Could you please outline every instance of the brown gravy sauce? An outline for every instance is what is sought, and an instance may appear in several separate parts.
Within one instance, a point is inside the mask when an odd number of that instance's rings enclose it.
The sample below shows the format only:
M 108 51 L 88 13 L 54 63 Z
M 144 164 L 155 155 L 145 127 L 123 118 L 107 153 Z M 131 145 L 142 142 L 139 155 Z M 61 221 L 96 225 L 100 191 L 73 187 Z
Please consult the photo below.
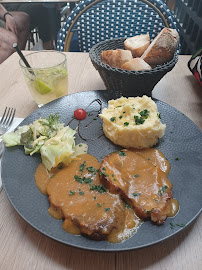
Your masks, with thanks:
M 175 215 L 179 208 L 176 200 L 172 199 L 172 183 L 168 180 L 167 175 L 170 170 L 170 165 L 164 156 L 163 153 L 156 149 L 152 148 L 150 149 L 145 149 L 141 150 L 133 149 L 125 149 L 121 151 L 124 154 L 119 154 L 120 152 L 112 153 L 105 157 L 103 159 L 101 166 L 101 172 L 104 168 L 104 172 L 108 175 L 108 179 L 102 177 L 101 182 L 113 193 L 118 193 L 132 206 L 139 217 L 143 218 L 152 217 L 152 220 L 160 224 L 164 221 L 161 216 L 171 216 Z
M 163 153 L 159 150 L 155 148 L 148 148 L 146 149 L 135 149 L 135 152 L 143 156 L 148 160 L 155 166 L 157 166 L 167 175 L 168 175 L 171 167 L 169 162 L 165 157 Z
M 38 189 L 45 195 L 49 196 L 50 207 L 48 211 L 51 216 L 57 219 L 63 219 L 63 229 L 68 232 L 75 235 L 83 234 L 95 240 L 106 240 L 112 243 L 118 243 L 127 239 L 133 235 L 141 225 L 142 221 L 128 205 L 120 199 L 119 195 L 110 193 L 109 191 L 102 192 L 102 188 L 105 188 L 101 184 L 98 171 L 101 165 L 96 158 L 88 154 L 84 154 L 77 157 L 67 166 L 62 168 L 59 166 L 48 172 L 42 163 L 38 165 L 35 174 L 35 179 Z M 161 168 L 167 175 L 170 169 L 170 165 L 161 152 L 156 149 L 153 148 L 144 150 L 136 150 L 150 162 Z M 179 208 L 178 200 L 172 199 L 168 205 L 166 212 L 169 217 L 175 216 Z
M 102 186 L 99 179 L 99 172 L 98 172 L 100 165 L 96 158 L 88 154 L 84 154 L 79 156 L 66 167 L 62 169 L 55 169 L 49 173 L 41 163 L 36 170 L 35 176 L 36 184 L 41 192 L 49 196 L 50 207 L 48 211 L 51 216 L 57 219 L 64 219 L 63 225 L 63 229 L 68 232 L 77 235 L 83 234 L 93 239 L 98 240 L 105 239 L 110 242 L 115 243 L 121 242 L 131 236 L 141 224 L 141 220 L 136 215 L 132 209 L 126 207 L 123 201 L 115 194 L 111 194 L 107 191 L 102 193 Z

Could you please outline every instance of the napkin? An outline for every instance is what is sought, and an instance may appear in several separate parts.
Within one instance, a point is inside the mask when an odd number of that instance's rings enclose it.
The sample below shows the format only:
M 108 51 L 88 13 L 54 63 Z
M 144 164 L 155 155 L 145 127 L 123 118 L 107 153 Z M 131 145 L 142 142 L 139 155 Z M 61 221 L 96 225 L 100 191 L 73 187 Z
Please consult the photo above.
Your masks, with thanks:
M 14 118 L 13 122 L 11 126 L 7 132 L 10 132 L 14 130 L 24 119 L 22 118 Z M 1 156 L 0 158 L 0 191 L 2 187 L 1 172 Z M 0 143 L 1 141 L 1 136 L 0 138 Z M 1 116 L 0 119 L 1 121 Z

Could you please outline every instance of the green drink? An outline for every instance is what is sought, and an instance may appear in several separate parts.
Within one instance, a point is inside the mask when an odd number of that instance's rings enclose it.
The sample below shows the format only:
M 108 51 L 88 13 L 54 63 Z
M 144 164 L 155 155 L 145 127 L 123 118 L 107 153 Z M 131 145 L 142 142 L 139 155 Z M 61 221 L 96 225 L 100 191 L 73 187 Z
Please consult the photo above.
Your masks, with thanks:
M 25 56 L 32 69 L 26 67 L 20 59 L 20 63 L 24 76 L 25 80 L 34 99 L 39 107 L 49 102 L 62 96 L 67 95 L 68 81 L 66 62 L 66 56 L 62 53 L 54 51 L 39 51 L 41 52 L 32 53 Z

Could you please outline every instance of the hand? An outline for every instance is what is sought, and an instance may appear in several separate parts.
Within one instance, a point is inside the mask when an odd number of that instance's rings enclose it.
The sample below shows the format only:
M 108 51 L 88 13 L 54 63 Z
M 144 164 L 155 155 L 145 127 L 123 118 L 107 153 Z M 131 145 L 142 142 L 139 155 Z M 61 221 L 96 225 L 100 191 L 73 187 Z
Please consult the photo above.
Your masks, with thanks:
M 15 21 L 13 17 L 8 14 L 5 16 L 6 22 L 6 28 L 7 30 L 12 32 L 17 35 L 17 29 Z

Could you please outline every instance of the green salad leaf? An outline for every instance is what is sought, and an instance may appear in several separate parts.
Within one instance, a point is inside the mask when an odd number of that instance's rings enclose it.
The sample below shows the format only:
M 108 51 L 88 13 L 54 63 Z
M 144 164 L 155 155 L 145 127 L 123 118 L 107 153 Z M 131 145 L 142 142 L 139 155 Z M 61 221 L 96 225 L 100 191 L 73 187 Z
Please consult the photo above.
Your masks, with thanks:
M 25 133 L 29 130 L 29 126 L 20 126 L 17 131 L 13 132 L 11 132 L 7 133 L 2 136 L 2 139 L 5 143 L 7 148 L 8 147 L 9 147 L 17 145 L 22 145 L 21 140 L 21 134 Z
M 7 147 L 18 145 L 24 145 L 25 154 L 33 155 L 35 153 L 41 153 L 42 162 L 49 171 L 52 167 L 56 167 L 61 162 L 68 164 L 72 159 L 73 155 L 75 156 L 75 136 L 76 131 L 72 129 L 68 126 L 64 127 L 64 123 L 59 122 L 60 117 L 57 112 L 56 114 L 50 114 L 48 118 L 41 118 L 28 125 L 21 126 L 14 132 L 10 132 L 3 135 L 2 139 L 5 143 Z
M 49 171 L 52 167 L 56 167 L 59 163 L 63 162 L 63 163 L 67 164 L 71 162 L 71 159 L 75 151 L 75 138 L 74 136 L 76 132 L 69 127 L 67 126 L 60 130 L 57 135 L 46 141 L 40 150 L 43 164 L 44 164 Z

